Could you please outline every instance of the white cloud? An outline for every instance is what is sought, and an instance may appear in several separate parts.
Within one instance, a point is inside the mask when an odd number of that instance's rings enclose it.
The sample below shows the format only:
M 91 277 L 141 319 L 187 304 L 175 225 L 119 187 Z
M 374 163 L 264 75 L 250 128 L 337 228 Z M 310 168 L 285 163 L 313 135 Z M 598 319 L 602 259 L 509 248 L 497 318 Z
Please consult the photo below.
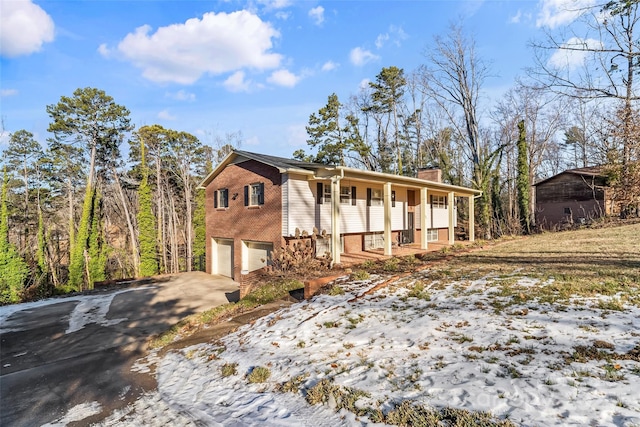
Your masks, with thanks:
M 166 96 L 172 99 L 180 101 L 194 101 L 196 100 L 196 96 L 195 94 L 181 89 L 176 92 L 172 93 L 166 93 Z
M 279 68 L 282 55 L 271 52 L 273 38 L 279 37 L 279 33 L 268 23 L 264 22 L 256 15 L 247 11 L 229 13 L 205 13 L 201 19 L 193 18 L 188 20 L 183 24 L 174 24 L 159 28 L 151 34 L 151 27 L 147 25 L 142 26 L 126 36 L 118 45 L 117 50 L 121 55 L 143 71 L 143 77 L 156 82 L 174 82 L 184 84 L 190 84 L 196 81 L 206 72 L 215 75 L 235 71 L 247 67 L 261 70 Z
M 256 136 L 252 136 L 250 137 L 245 139 L 243 142 L 244 145 L 256 146 L 261 145 L 261 143 L 260 139 Z
M 97 50 L 102 56 L 106 58 L 110 58 L 113 54 L 113 50 L 108 47 L 107 44 L 103 43 L 101 44 L 100 44 Z
M 389 34 L 387 33 L 383 33 L 385 34 L 379 34 L 376 39 L 375 44 L 378 49 L 382 48 L 385 42 L 389 40 Z
M 54 31 L 55 27 L 52 19 L 41 7 L 35 4 L 30 0 L 2 0 L 0 18 L 0 56 L 10 57 L 14 57 L 22 55 L 27 55 L 40 50 L 43 44 L 54 40 Z
M 579 17 L 589 8 L 595 5 L 595 0 L 540 0 L 539 5 L 540 10 L 536 22 L 537 27 L 546 27 L 553 29 L 563 25 L 569 24 Z
M 0 92 L 0 97 L 5 97 L 14 96 L 18 94 L 18 90 L 14 89 L 1 89 Z
M 300 81 L 300 77 L 296 75 L 285 69 L 279 69 L 281 70 L 274 71 L 271 75 L 267 80 L 270 83 L 286 87 L 293 87 Z
M 361 80 L 358 86 L 360 90 L 369 88 L 369 84 L 371 81 L 370 79 L 366 78 L 362 80 Z
M 280 9 L 285 8 L 291 5 L 291 1 L 289 0 L 258 0 L 258 3 L 263 5 L 267 9 Z
M 244 71 L 237 71 L 227 78 L 223 84 L 225 88 L 231 92 L 248 92 L 250 88 L 250 81 L 245 81 L 245 75 Z
M 10 137 L 11 136 L 10 132 L 0 129 L 0 147 L 9 145 Z
M 470 17 L 474 16 L 481 7 L 482 7 L 486 0 L 468 0 L 461 3 L 462 14 L 466 17 Z
M 329 60 L 323 64 L 321 70 L 327 72 L 327 71 L 331 71 L 337 69 L 339 66 L 339 64 Z
M 403 41 L 408 38 L 408 36 L 401 27 L 397 27 L 393 25 L 391 25 L 386 33 L 382 33 L 377 36 L 375 43 L 376 47 L 379 49 L 389 42 L 396 46 L 400 47 Z
M 287 145 L 294 147 L 303 147 L 308 146 L 306 142 L 308 137 L 305 124 L 297 124 L 288 126 L 286 133 Z
M 291 15 L 291 13 L 289 12 L 279 11 L 275 13 L 275 17 L 278 19 L 283 20 L 288 20 Z
M 575 37 L 573 37 L 563 44 L 564 49 L 557 49 L 549 59 L 548 64 L 554 67 L 561 68 L 565 68 L 571 70 L 578 68 L 583 64 L 588 52 L 577 50 L 569 50 L 572 49 L 593 49 L 602 48 L 603 46 L 601 41 L 594 39 L 582 39 Z
M 522 18 L 522 11 L 520 10 L 518 10 L 516 14 L 509 19 L 509 22 L 515 24 L 520 23 L 520 22 Z
M 312 19 L 316 25 L 321 26 L 324 21 L 324 9 L 321 5 L 316 7 L 309 10 L 308 14 Z
M 176 118 L 177 117 L 169 113 L 170 112 L 166 109 L 161 111 L 160 111 L 157 116 L 159 119 L 166 120 L 175 120 Z
M 359 47 L 355 47 L 357 48 L 352 49 L 350 53 L 350 60 L 352 64 L 357 66 L 361 66 L 369 62 L 379 59 L 380 57 L 367 50 Z

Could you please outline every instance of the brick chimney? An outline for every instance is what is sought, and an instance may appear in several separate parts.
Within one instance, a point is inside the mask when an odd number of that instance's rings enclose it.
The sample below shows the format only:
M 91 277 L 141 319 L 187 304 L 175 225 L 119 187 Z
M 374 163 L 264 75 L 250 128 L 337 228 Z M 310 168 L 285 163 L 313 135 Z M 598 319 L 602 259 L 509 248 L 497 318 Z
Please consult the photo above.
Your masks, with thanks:
M 417 177 L 424 180 L 441 183 L 442 181 L 442 173 L 441 169 L 437 168 L 427 168 L 423 169 L 419 169 L 417 173 Z

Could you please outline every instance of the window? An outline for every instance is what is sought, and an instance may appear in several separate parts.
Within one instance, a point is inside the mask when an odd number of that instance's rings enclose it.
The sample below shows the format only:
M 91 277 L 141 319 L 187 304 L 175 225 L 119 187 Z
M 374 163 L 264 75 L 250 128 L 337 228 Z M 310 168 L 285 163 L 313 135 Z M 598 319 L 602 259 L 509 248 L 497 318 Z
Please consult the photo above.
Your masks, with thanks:
M 438 229 L 428 229 L 427 232 L 427 241 L 430 242 L 438 241 Z
M 341 204 L 347 204 L 356 205 L 356 187 L 354 186 L 351 187 L 347 186 L 340 186 L 340 192 L 339 199 Z M 331 185 L 329 184 L 317 183 L 317 204 L 331 203 Z
M 228 200 L 228 189 L 220 189 L 215 192 L 214 197 L 214 208 L 227 208 L 229 207 Z
M 329 203 L 330 205 L 331 201 L 331 187 L 329 184 L 325 184 L 318 182 L 317 185 L 317 204 Z
M 374 189 L 368 188 L 367 191 L 367 205 L 370 206 L 381 206 L 382 204 L 382 190 L 380 189 Z
M 396 205 L 396 194 L 395 190 L 391 192 L 391 199 L 392 207 L 395 207 Z
M 445 209 L 447 208 L 447 196 L 443 196 L 433 195 L 431 197 L 431 204 L 432 208 L 436 208 Z
M 244 202 L 245 206 L 258 206 L 264 204 L 264 183 L 254 183 L 244 187 Z
M 343 204 L 349 204 L 351 201 L 351 187 L 345 186 L 341 186 L 340 189 L 340 203 Z
M 331 186 L 328 184 L 324 184 L 323 187 L 324 188 L 323 193 L 324 202 L 329 203 L 331 203 Z

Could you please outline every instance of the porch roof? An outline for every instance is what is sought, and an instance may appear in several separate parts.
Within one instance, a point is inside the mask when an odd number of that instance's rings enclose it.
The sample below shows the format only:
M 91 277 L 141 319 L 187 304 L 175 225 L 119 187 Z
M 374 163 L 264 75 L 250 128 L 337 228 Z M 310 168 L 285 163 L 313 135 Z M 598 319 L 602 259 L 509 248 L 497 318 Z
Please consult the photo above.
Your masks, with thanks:
M 388 183 L 409 188 L 424 188 L 446 192 L 453 192 L 457 196 L 470 197 L 479 195 L 483 192 L 474 189 L 411 177 L 358 169 L 350 167 L 313 163 L 238 150 L 232 150 L 221 162 L 200 184 L 198 188 L 204 188 L 229 164 L 242 162 L 244 160 L 253 160 L 276 168 L 281 173 L 294 173 L 306 175 L 309 180 L 320 179 L 329 179 L 336 176 L 365 182 Z

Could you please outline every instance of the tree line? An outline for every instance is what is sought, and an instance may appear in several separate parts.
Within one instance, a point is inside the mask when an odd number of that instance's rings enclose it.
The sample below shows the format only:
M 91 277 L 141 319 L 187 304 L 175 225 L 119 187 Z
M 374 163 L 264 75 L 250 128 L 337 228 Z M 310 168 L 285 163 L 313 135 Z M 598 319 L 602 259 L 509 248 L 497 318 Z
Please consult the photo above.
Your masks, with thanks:
M 637 42 L 638 1 L 611 1 L 604 5 L 576 11 L 582 17 L 575 23 L 574 34 L 584 29 L 584 37 L 567 43 L 560 36 L 549 33 L 544 41 L 531 44 L 536 64 L 491 106 L 482 98 L 487 79 L 494 73 L 488 61 L 479 55 L 474 39 L 465 33 L 461 25 L 452 25 L 446 35 L 436 37 L 424 51 L 424 64 L 411 72 L 392 66 L 383 68 L 373 80 L 343 103 L 335 93 L 328 95 L 327 104 L 311 115 L 307 127 L 309 152 L 298 150 L 292 154 L 302 160 L 353 166 L 375 171 L 415 176 L 419 168 L 441 168 L 444 182 L 482 190 L 476 213 L 480 235 L 488 239 L 505 234 L 527 233 L 536 228 L 533 183 L 569 168 L 602 166 L 613 192 L 615 202 L 623 215 L 637 210 L 640 205 L 640 132 L 636 75 L 640 72 L 640 48 Z M 567 58 L 573 55 L 583 59 L 581 68 L 567 60 L 563 63 L 552 57 L 559 52 Z
M 135 130 L 130 122 L 130 112 L 102 90 L 88 87 L 76 89 L 71 97 L 62 96 L 58 103 L 45 107 L 51 119 L 48 130 L 52 136 L 44 147 L 28 130 L 19 130 L 10 135 L 7 147 L 3 152 L 4 166 L 0 218 L 0 303 L 7 303 L 59 293 L 92 289 L 96 283 L 108 280 L 189 271 L 202 260 L 205 251 L 204 230 L 204 192 L 197 189 L 197 184 L 232 147 L 227 142 L 239 144 L 240 133 L 216 138 L 216 149 L 206 145 L 193 135 L 157 125 L 143 126 Z M 121 152 L 122 144 L 128 144 L 128 159 L 124 159 Z
M 307 129 L 309 152 L 300 149 L 293 154 L 298 159 L 412 176 L 421 168 L 439 167 L 445 182 L 480 189 L 476 222 L 481 237 L 491 238 L 507 234 L 527 233 L 536 228 L 533 183 L 568 168 L 603 165 L 621 212 L 628 213 L 640 206 L 640 120 L 636 76 L 640 69 L 640 48 L 636 41 L 638 1 L 612 1 L 602 6 L 581 10 L 581 29 L 592 30 L 581 39 L 599 41 L 568 43 L 550 33 L 544 41 L 532 45 L 536 64 L 490 108 L 482 100 L 483 89 L 493 70 L 460 25 L 452 25 L 447 35 L 437 36 L 423 53 L 426 63 L 410 73 L 394 66 L 384 67 L 373 81 L 343 103 L 335 93 L 329 95 L 325 106 L 310 115 Z M 212 148 L 187 132 L 151 125 L 133 129 L 128 110 L 97 88 L 81 88 L 45 108 L 51 120 L 48 130 L 52 136 L 43 145 L 26 129 L 12 133 L 3 155 L 4 169 L 0 205 L 0 304 L 50 295 L 56 292 L 82 291 L 106 280 L 190 271 L 205 254 L 204 193 L 195 186 L 243 138 L 240 132 L 217 138 Z M 557 51 L 582 55 L 584 67 L 575 69 L 549 59 Z M 125 160 L 120 149 L 127 144 L 129 157 Z

